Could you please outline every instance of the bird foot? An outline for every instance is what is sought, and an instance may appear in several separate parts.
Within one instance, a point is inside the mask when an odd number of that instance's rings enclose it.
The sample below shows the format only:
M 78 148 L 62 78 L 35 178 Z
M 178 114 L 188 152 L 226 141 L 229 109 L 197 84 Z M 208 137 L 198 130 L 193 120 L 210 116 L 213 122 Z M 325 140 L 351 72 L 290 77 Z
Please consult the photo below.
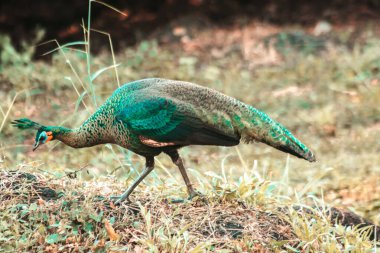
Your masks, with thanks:
M 188 200 L 193 200 L 193 199 L 198 197 L 199 198 L 204 198 L 205 196 L 199 192 L 194 190 L 192 191 L 191 191 L 189 195 Z
M 122 202 L 131 203 L 131 199 L 130 201 L 129 197 L 123 198 L 123 196 L 112 196 L 110 197 L 111 201 L 115 201 L 114 204 L 120 204 Z
M 188 195 L 190 196 L 186 199 L 172 199 L 170 202 L 174 204 L 179 203 L 183 203 L 193 201 L 197 201 L 199 199 L 205 201 L 203 202 L 207 202 L 205 196 L 199 192 L 198 192 L 194 190 Z
M 194 190 L 195 191 L 191 192 L 188 198 L 189 202 L 190 200 L 193 201 L 198 201 L 198 200 L 204 203 L 204 204 L 208 204 L 208 202 L 206 196 L 199 192 Z
M 185 203 L 186 199 L 172 199 L 171 198 L 170 203 L 175 204 L 181 203 Z

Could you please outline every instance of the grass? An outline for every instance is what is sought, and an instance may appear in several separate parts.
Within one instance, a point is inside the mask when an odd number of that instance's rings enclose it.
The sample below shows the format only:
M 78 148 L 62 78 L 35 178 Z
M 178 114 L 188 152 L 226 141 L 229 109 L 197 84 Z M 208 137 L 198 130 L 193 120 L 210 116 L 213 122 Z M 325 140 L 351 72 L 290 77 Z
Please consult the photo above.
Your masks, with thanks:
M 378 246 L 370 237 L 368 228 L 344 226 L 330 222 L 327 206 L 347 208 L 369 219 L 376 224 L 380 224 L 379 151 L 380 124 L 378 101 L 380 97 L 380 38 L 368 34 L 363 43 L 357 43 L 351 50 L 343 44 L 329 44 L 322 53 L 306 55 L 291 51 L 273 64 L 252 65 L 252 61 L 267 62 L 245 54 L 242 61 L 242 51 L 231 49 L 222 57 L 211 57 L 195 52 L 183 51 L 178 45 L 160 46 L 154 41 L 145 41 L 134 47 L 124 49 L 115 55 L 104 52 L 90 58 L 91 69 L 99 72 L 88 73 L 88 51 L 73 50 L 63 45 L 52 56 L 52 62 L 30 61 L 30 49 L 18 53 L 6 39 L 0 46 L 9 48 L 3 51 L 0 79 L 0 123 L 0 166 L 1 172 L 0 239 L 4 244 L 3 251 L 78 251 L 183 252 L 223 251 L 228 252 L 270 252 L 283 250 L 297 252 L 376 252 Z M 119 63 L 118 76 L 121 83 L 154 76 L 191 81 L 219 90 L 265 111 L 287 127 L 316 152 L 318 163 L 310 164 L 284 154 L 262 144 L 242 145 L 237 148 L 209 147 L 189 147 L 181 150 L 192 180 L 198 190 L 205 194 L 206 202 L 199 200 L 178 204 L 170 204 L 167 200 L 186 197 L 186 189 L 178 172 L 166 156 L 158 156 L 156 169 L 136 190 L 131 198 L 136 202 L 131 206 L 114 207 L 104 198 L 122 192 L 142 169 L 144 162 L 140 157 L 111 145 L 75 150 L 58 143 L 47 145 L 36 152 L 30 152 L 35 133 L 14 131 L 9 125 L 10 120 L 24 116 L 51 125 L 79 126 L 95 108 L 94 100 L 100 104 L 119 86 L 112 69 Z M 57 193 L 57 199 L 47 198 L 41 193 L 47 187 Z M 19 177 L 19 173 L 34 173 L 38 178 L 26 180 Z M 295 211 L 294 206 L 305 206 L 310 212 Z M 202 33 L 212 37 L 214 31 L 205 29 Z

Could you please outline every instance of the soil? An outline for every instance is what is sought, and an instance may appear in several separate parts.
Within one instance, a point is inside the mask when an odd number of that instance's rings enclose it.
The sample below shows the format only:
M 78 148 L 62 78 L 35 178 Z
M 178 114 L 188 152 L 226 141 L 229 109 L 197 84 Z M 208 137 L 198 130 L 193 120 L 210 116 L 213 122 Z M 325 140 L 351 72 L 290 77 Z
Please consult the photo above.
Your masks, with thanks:
M 214 238 L 222 243 L 223 239 L 235 240 L 240 238 L 247 237 L 264 245 L 272 240 L 281 241 L 297 241 L 291 227 L 284 219 L 283 214 L 289 212 L 287 208 L 279 209 L 277 214 L 251 207 L 247 207 L 241 202 L 237 201 L 218 203 L 218 201 L 197 200 L 187 203 L 173 204 L 166 200 L 154 199 L 144 196 L 139 196 L 138 204 L 133 203 L 120 206 L 116 206 L 105 197 L 101 196 L 91 198 L 94 209 L 103 211 L 105 216 L 114 217 L 124 224 L 130 224 L 132 219 L 134 223 L 143 221 L 144 219 L 141 206 L 150 211 L 153 217 L 172 217 L 171 226 L 181 226 L 183 221 L 192 222 L 193 226 L 189 229 L 200 238 Z M 69 182 L 57 184 L 38 175 L 16 171 L 4 172 L 0 173 L 1 190 L 0 201 L 4 203 L 38 203 L 43 206 L 46 201 L 51 201 L 65 204 L 59 210 L 72 213 L 79 203 L 90 200 L 85 192 L 81 193 L 79 188 L 75 194 L 61 188 L 62 184 L 73 184 Z M 326 211 L 332 223 L 340 223 L 346 226 L 357 226 L 362 227 L 375 225 L 352 212 L 333 207 Z M 126 234 L 123 239 L 126 243 L 133 238 L 134 228 L 124 228 L 131 234 Z M 294 207 L 297 212 L 315 215 L 314 210 Z M 376 232 L 372 233 L 370 237 L 380 240 L 380 228 L 376 226 Z M 58 181 L 72 181 L 77 179 L 67 177 Z M 47 213 L 53 210 L 46 209 Z M 128 216 L 128 222 L 124 220 Z

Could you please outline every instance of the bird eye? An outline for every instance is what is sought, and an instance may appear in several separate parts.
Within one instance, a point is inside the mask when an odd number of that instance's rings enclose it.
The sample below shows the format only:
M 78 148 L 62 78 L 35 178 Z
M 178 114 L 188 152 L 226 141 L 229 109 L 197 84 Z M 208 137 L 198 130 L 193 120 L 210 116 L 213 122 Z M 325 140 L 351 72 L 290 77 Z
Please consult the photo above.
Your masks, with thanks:
M 46 133 L 43 132 L 43 134 L 42 132 L 39 138 L 39 142 L 40 141 L 44 142 L 47 138 Z

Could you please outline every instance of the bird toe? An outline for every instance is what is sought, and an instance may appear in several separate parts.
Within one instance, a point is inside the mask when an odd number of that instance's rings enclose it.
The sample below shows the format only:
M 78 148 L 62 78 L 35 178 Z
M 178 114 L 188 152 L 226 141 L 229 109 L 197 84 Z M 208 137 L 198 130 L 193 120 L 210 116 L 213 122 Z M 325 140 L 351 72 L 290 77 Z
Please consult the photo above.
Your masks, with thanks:
M 122 202 L 127 203 L 131 203 L 131 200 L 128 198 L 130 197 L 124 198 L 121 196 L 112 196 L 110 197 L 111 201 L 116 201 L 113 203 L 117 204 L 121 204 Z

